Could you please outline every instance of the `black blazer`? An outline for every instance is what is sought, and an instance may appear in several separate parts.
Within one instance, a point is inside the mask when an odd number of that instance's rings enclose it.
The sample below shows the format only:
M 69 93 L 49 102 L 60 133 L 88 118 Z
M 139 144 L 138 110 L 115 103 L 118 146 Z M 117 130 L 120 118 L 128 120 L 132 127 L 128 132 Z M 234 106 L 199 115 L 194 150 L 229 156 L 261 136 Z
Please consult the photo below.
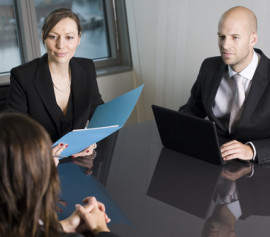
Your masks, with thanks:
M 89 236 L 93 237 L 92 236 L 94 237 L 94 235 L 93 235 L 90 233 L 85 235 L 77 233 L 65 233 L 63 232 L 59 234 L 59 237 L 91 237 Z M 100 232 L 100 233 L 96 235 L 96 237 L 118 237 L 118 236 L 111 232 Z
M 191 91 L 191 95 L 188 101 L 184 106 L 180 107 L 179 111 L 201 117 L 207 117 L 216 123 L 218 134 L 230 140 L 236 139 L 242 142 L 246 142 L 251 141 L 254 145 L 256 149 L 258 162 L 263 163 L 270 162 L 270 63 L 269 59 L 265 56 L 261 50 L 255 49 L 256 52 L 260 54 L 260 60 L 252 80 L 252 84 L 247 98 L 246 99 L 243 111 L 238 126 L 233 134 L 229 134 L 228 129 L 220 120 L 213 115 L 212 109 L 216 94 L 220 84 L 223 74 L 229 68 L 224 63 L 221 57 L 215 57 L 206 59 L 202 64 L 198 77 Z
M 50 135 L 53 142 L 60 138 L 60 118 L 54 92 L 51 76 L 48 65 L 48 58 L 46 53 L 43 57 L 34 60 L 25 64 L 12 69 L 10 79 L 10 88 L 8 98 L 8 106 L 9 110 L 20 112 L 27 114 L 44 126 Z M 96 107 L 103 103 L 97 84 L 95 67 L 92 60 L 83 58 L 75 58 L 75 57 L 70 60 L 71 76 L 72 80 L 71 85 L 73 105 L 73 129 L 77 129 L 84 128 L 88 119 L 90 119 Z
M 96 235 L 91 234 L 91 232 L 87 232 L 86 234 L 74 233 L 59 232 L 59 237 L 118 237 L 118 236 L 111 232 L 101 232 L 95 236 Z M 42 237 L 44 236 L 44 232 L 42 232 L 37 236 Z
M 240 204 L 242 210 L 242 214 L 241 219 L 245 219 L 251 215 L 260 216 L 270 216 L 270 189 L 266 188 L 270 186 L 270 169 L 269 164 L 264 164 L 266 165 L 254 166 L 254 175 L 251 177 L 247 177 L 239 179 L 236 181 L 238 197 L 239 198 Z

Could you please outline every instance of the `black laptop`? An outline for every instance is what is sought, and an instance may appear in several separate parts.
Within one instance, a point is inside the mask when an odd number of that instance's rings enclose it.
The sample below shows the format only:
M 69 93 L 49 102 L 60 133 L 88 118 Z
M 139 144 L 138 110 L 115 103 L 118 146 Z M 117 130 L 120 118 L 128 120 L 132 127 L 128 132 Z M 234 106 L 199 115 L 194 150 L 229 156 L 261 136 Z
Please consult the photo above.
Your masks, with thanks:
M 179 112 L 155 105 L 152 105 L 154 115 L 160 136 L 163 146 L 189 155 L 215 164 L 223 164 L 225 163 L 221 156 L 220 150 L 220 146 L 215 125 L 215 123 L 211 121 L 193 116 L 187 115 Z

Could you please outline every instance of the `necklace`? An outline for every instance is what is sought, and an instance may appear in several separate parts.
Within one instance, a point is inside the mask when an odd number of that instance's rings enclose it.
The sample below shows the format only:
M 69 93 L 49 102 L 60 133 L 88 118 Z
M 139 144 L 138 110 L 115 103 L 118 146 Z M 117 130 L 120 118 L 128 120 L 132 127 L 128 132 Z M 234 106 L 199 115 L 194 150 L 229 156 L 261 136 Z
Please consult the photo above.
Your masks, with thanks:
M 61 92 L 63 93 L 67 91 L 70 87 L 71 85 L 71 69 L 69 66 L 69 81 L 66 87 L 67 88 L 61 89 L 57 86 L 56 85 L 52 79 L 53 85 L 55 88 L 56 89 Z

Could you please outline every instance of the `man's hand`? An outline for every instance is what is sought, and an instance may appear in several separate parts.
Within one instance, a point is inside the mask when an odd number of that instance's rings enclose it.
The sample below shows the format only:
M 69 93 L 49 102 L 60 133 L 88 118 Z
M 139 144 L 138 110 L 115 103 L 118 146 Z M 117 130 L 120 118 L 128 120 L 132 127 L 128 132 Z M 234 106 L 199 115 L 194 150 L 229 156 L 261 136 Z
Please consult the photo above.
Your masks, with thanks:
M 244 165 L 245 164 L 239 162 L 239 164 L 241 164 L 243 165 L 236 170 L 233 170 L 226 167 L 226 165 L 225 164 L 223 171 L 222 169 L 221 177 L 222 177 L 228 180 L 235 181 L 242 177 L 246 175 L 251 174 L 252 170 L 252 163 L 248 163 L 247 162 L 248 166 Z
M 235 140 L 233 140 L 222 145 L 221 148 L 221 152 L 222 158 L 226 161 L 234 159 L 239 159 L 247 161 L 252 160 L 252 159 L 254 155 L 253 150 L 251 146 L 247 144 L 244 144 Z

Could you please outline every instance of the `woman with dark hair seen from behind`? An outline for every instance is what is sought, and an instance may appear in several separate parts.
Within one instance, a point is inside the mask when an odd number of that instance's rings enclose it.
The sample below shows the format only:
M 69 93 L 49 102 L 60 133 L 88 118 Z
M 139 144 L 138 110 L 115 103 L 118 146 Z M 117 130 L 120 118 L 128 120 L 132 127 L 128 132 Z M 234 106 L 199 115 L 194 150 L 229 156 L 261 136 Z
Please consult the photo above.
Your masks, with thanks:
M 71 130 L 84 128 L 87 123 L 91 118 L 97 106 L 103 103 L 97 84 L 95 67 L 93 61 L 89 59 L 74 57 L 76 49 L 80 42 L 81 36 L 81 27 L 79 17 L 69 9 L 61 8 L 53 11 L 45 18 L 42 29 L 42 40 L 47 52 L 40 58 L 35 59 L 27 63 L 12 69 L 10 79 L 10 86 L 8 98 L 8 106 L 9 110 L 23 113 L 28 115 L 41 124 L 47 131 L 54 142 Z M 74 157 L 91 155 L 95 144 L 74 155 Z M 54 155 L 60 155 L 64 146 L 57 145 L 53 150 Z
M 76 205 L 76 209 L 72 215 L 59 223 L 56 211 L 57 205 L 56 203 L 60 189 L 57 171 L 51 152 L 51 139 L 45 130 L 36 122 L 30 118 L 21 114 L 13 113 L 1 113 L 0 118 L 0 203 L 0 236 L 11 237 L 36 237 L 73 236 L 80 237 L 84 235 L 71 232 L 90 230 L 94 235 L 111 237 L 116 235 L 110 233 L 106 223 L 110 221 L 105 213 L 105 209 L 104 205 L 96 201 L 95 197 L 89 197 L 84 200 L 86 206 Z

